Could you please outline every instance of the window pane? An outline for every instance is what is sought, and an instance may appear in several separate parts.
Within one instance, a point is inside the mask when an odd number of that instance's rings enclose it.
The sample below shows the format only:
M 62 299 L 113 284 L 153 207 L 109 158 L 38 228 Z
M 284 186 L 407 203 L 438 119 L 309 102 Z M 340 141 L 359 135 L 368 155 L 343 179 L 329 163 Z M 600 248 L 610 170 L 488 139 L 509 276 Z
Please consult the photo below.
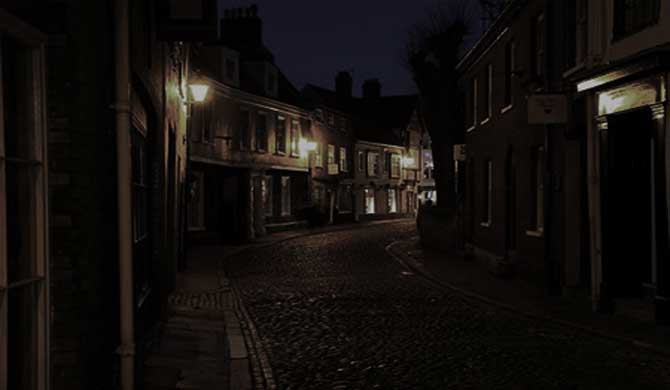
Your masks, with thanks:
M 256 149 L 262 151 L 267 151 L 267 122 L 266 115 L 262 114 L 258 114 L 256 118 Z
M 37 159 L 31 149 L 34 145 L 33 116 L 30 112 L 33 105 L 31 93 L 29 69 L 31 69 L 30 62 L 30 53 L 10 38 L 3 36 L 0 40 L 0 49 L 2 61 L 3 111 L 5 132 L 4 136 L 6 156 L 27 159 Z
M 276 136 L 276 148 L 277 152 L 286 153 L 286 120 L 280 117 L 277 119 Z
M 36 282 L 8 290 L 8 331 L 7 335 L 8 345 L 8 365 L 7 369 L 8 375 L 8 389 L 14 389 L 31 390 L 36 388 L 35 359 L 38 354 L 36 342 L 37 338 L 38 304 L 38 295 L 41 282 Z
M 284 175 L 281 179 L 282 203 L 281 212 L 282 216 L 287 216 L 291 215 L 291 200 L 290 181 L 290 177 Z
M 34 208 L 36 200 L 36 170 L 41 168 L 34 165 L 18 164 L 6 162 L 6 192 L 7 234 L 8 278 L 9 283 L 34 277 L 36 272 L 35 246 L 34 242 L 36 238 L 36 226 L 34 216 Z

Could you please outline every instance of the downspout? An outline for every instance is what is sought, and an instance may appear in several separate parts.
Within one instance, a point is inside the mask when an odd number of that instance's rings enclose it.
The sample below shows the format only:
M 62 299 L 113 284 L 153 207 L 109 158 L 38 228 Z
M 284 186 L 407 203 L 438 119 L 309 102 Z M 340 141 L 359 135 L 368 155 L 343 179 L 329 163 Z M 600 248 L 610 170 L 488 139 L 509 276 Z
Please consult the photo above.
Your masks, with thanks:
M 114 7 L 115 75 L 115 99 L 114 108 L 116 112 L 116 143 L 117 177 L 118 233 L 120 336 L 120 344 L 117 351 L 120 357 L 120 366 L 121 390 L 132 390 L 134 386 L 134 358 L 135 352 L 133 314 L 133 282 L 131 232 L 131 156 L 130 129 L 130 76 L 129 41 L 128 0 L 114 0 Z

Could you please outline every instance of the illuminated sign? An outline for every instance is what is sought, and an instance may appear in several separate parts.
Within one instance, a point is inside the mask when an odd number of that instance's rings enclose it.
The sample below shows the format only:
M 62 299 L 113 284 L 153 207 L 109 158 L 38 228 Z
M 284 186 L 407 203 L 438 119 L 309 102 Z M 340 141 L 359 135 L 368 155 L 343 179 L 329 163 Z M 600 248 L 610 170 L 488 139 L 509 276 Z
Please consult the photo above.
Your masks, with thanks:
M 630 83 L 617 88 L 598 93 L 597 92 L 598 111 L 598 115 L 605 115 L 653 104 L 665 101 L 665 95 L 664 80 L 663 76 L 658 76 Z

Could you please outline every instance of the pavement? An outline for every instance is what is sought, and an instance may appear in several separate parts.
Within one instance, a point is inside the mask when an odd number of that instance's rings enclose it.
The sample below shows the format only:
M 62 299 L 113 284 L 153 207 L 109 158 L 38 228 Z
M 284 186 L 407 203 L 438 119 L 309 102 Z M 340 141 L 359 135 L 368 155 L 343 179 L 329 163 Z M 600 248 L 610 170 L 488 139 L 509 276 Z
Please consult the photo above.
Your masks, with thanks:
M 386 249 L 398 258 L 402 264 L 439 285 L 453 290 L 473 299 L 478 300 L 525 315 L 567 325 L 605 337 L 612 338 L 660 353 L 670 357 L 670 327 L 658 326 L 653 320 L 653 306 L 634 301 L 622 301 L 617 304 L 619 309 L 614 315 L 597 313 L 592 310 L 590 297 L 585 293 L 552 297 L 548 297 L 540 284 L 533 284 L 526 280 L 515 278 L 502 278 L 491 273 L 487 265 L 474 260 L 465 260 L 463 256 L 450 255 L 421 247 L 418 237 L 395 242 Z
M 570 303 L 545 301 L 542 294 L 519 281 L 497 279 L 477 264 L 422 250 L 417 244 L 414 220 L 392 220 L 281 232 L 266 236 L 249 245 L 199 247 L 189 253 L 188 271 L 180 274 L 177 291 L 170 297 L 170 313 L 155 352 L 145 364 L 145 385 L 148 390 L 183 389 L 549 389 L 670 389 L 670 355 L 665 355 L 668 330 L 618 317 L 597 318 L 579 298 Z
M 191 248 L 188 253 L 187 270 L 178 274 L 176 291 L 168 298 L 168 315 L 161 328 L 161 332 L 151 354 L 144 362 L 142 384 L 147 390 L 200 389 L 242 390 L 249 389 L 270 389 L 275 388 L 266 356 L 258 341 L 254 325 L 225 275 L 223 265 L 227 258 L 241 254 L 246 251 L 257 249 L 300 237 L 385 224 L 395 221 L 385 220 L 344 225 L 338 225 L 315 228 L 304 228 L 279 232 L 259 238 L 251 243 L 240 245 L 210 245 Z

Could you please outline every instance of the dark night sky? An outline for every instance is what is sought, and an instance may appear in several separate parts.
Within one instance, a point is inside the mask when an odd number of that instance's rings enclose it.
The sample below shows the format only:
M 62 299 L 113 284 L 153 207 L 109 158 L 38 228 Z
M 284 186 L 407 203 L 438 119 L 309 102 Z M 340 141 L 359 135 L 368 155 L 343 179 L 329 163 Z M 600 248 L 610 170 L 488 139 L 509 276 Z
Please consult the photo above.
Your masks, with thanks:
M 264 42 L 274 54 L 277 65 L 299 90 L 308 82 L 333 89 L 335 74 L 341 70 L 353 70 L 354 82 L 354 95 L 360 95 L 362 81 L 368 78 L 378 78 L 381 82 L 383 95 L 415 93 L 415 86 L 408 71 L 403 67 L 401 55 L 410 27 L 418 21 L 425 18 L 427 10 L 437 0 L 398 0 L 394 1 L 374 0 L 221 0 L 223 8 L 240 7 L 258 3 L 259 14 L 263 21 Z

